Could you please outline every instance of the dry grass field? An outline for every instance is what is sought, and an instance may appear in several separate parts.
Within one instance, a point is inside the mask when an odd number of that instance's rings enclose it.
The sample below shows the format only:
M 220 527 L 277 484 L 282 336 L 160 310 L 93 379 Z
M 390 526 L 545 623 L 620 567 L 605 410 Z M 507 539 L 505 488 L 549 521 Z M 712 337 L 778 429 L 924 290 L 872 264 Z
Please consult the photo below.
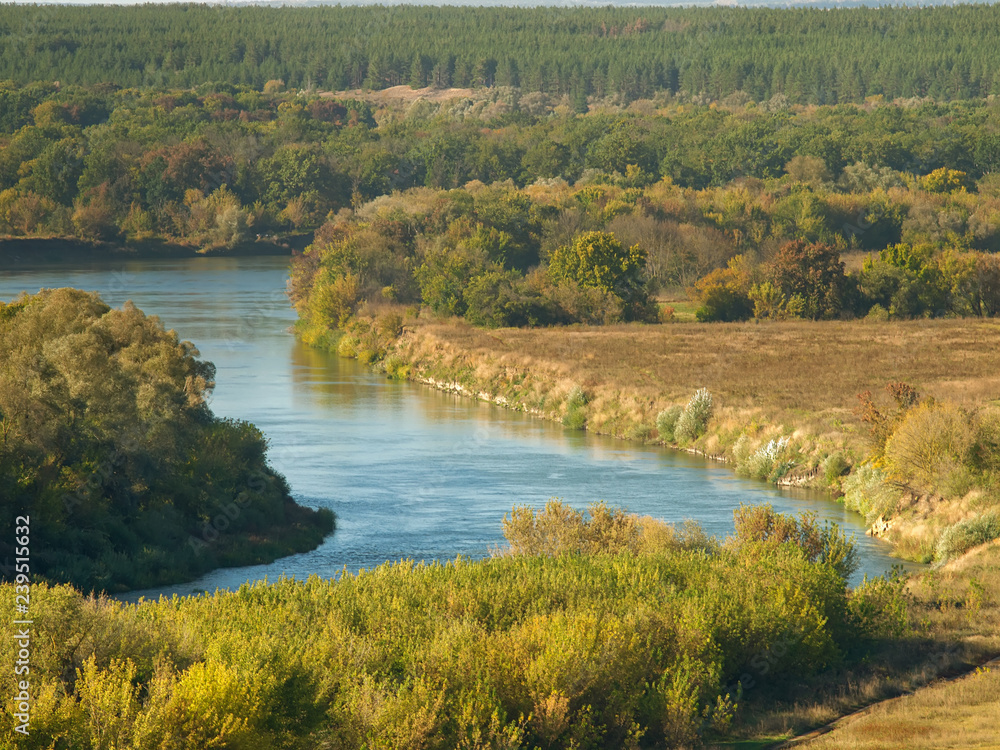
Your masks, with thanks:
M 879 391 L 890 381 L 906 381 L 928 395 L 973 406 L 1000 402 L 1000 320 L 943 319 L 885 323 L 853 322 L 792 322 L 552 328 L 485 331 L 460 323 L 420 323 L 416 354 L 424 361 L 456 364 L 464 358 L 480 378 L 496 377 L 490 371 L 520 371 L 560 383 L 568 389 L 576 384 L 595 400 L 614 392 L 620 405 L 631 404 L 637 421 L 650 419 L 646 410 L 686 401 L 696 389 L 705 387 L 715 396 L 718 407 L 758 414 L 769 423 L 781 422 L 789 430 L 806 430 L 815 434 L 857 431 L 859 423 L 854 411 L 858 394 L 866 390 Z M 613 416 L 596 408 L 589 419 L 598 429 Z
M 406 104 L 421 100 L 439 103 L 461 98 L 482 98 L 482 91 L 465 88 L 436 88 L 430 87 L 414 89 L 407 85 L 401 85 L 379 90 L 357 89 L 334 92 L 324 92 L 319 95 L 323 98 L 346 99 L 358 99 L 384 105 L 395 103 L 400 104 Z
M 901 698 L 879 704 L 857 717 L 851 717 L 831 732 L 818 739 L 795 746 L 814 750 L 939 750 L 943 748 L 1000 748 L 1000 728 L 996 722 L 1000 712 L 1000 664 L 995 664 L 957 680 L 933 685 Z
M 831 731 L 813 740 L 788 745 L 809 750 L 937 750 L 945 748 L 1000 748 L 1000 662 L 994 660 L 992 664 L 975 670 L 959 678 L 935 683 L 898 698 L 880 703 L 836 723 Z M 940 570 L 926 574 L 910 584 L 912 597 L 911 615 L 917 628 L 937 640 L 951 638 L 979 655 L 977 661 L 1000 654 L 1000 543 L 995 542 L 978 549 Z

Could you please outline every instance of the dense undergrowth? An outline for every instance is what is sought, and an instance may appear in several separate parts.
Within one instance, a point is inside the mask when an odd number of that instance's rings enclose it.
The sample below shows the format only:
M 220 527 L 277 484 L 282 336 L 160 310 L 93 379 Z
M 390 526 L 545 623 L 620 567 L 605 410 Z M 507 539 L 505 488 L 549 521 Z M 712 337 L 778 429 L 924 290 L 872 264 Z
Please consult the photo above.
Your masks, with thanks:
M 675 528 L 597 505 L 584 515 L 553 502 L 542 512 L 515 509 L 505 528 L 512 549 L 492 559 L 427 565 L 402 562 L 330 580 L 247 585 L 236 592 L 129 605 L 85 598 L 71 588 L 36 586 L 33 592 L 32 727 L 17 748 L 356 748 L 684 747 L 731 730 L 752 703 L 768 692 L 762 685 L 798 684 L 821 671 L 853 665 L 883 639 L 903 637 L 909 628 L 900 584 L 878 580 L 848 591 L 843 575 L 852 569 L 853 550 L 838 530 L 775 514 L 767 507 L 739 510 L 736 536 L 724 542 L 708 539 L 695 527 Z M 8 673 L 0 681 L 7 696 L 15 693 Z M 10 714 L 4 713 L 2 730 L 11 737 Z M 14 640 L 4 637 L 0 649 L 8 655 Z M 12 586 L 2 587 L 5 602 L 13 597 Z
M 199 359 L 196 348 L 130 304 L 113 310 L 92 293 L 57 288 L 0 305 L 0 525 L 13 530 L 16 515 L 30 516 L 32 571 L 51 582 L 70 583 L 85 591 L 120 591 L 189 580 L 215 567 L 265 562 L 290 553 L 314 548 L 334 526 L 332 513 L 300 507 L 292 501 L 286 481 L 266 463 L 266 438 L 251 423 L 214 417 L 205 400 L 214 385 L 214 365 Z M 0 558 L 14 559 L 13 536 L 0 540 Z M 6 566 L 2 577 L 13 580 L 13 566 Z

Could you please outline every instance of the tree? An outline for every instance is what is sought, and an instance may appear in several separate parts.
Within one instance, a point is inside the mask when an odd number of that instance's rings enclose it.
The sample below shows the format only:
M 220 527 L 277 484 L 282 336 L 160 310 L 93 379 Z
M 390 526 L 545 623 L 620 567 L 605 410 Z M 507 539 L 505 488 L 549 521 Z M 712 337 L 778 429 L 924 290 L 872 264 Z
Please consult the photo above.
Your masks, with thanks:
M 556 281 L 570 280 L 584 286 L 597 288 L 614 295 L 624 302 L 626 320 L 648 320 L 650 316 L 650 302 L 645 275 L 646 253 L 637 244 L 626 250 L 613 234 L 597 231 L 591 231 L 578 235 L 571 245 L 559 247 L 552 255 L 549 262 L 549 273 Z
M 836 317 L 841 312 L 846 280 L 843 263 L 836 249 L 824 243 L 809 243 L 800 240 L 784 244 L 775 256 L 765 267 L 764 272 L 768 279 L 790 299 L 798 295 L 802 300 L 802 316 L 814 319 L 826 319 Z
M 965 192 L 968 188 L 967 174 L 963 171 L 943 167 L 935 170 L 923 178 L 924 189 L 932 193 L 944 193 Z
M 695 315 L 700 322 L 729 322 L 749 319 L 753 309 L 747 291 L 741 288 L 737 275 L 733 269 L 728 267 L 716 269 L 697 281 L 690 294 L 700 304 Z

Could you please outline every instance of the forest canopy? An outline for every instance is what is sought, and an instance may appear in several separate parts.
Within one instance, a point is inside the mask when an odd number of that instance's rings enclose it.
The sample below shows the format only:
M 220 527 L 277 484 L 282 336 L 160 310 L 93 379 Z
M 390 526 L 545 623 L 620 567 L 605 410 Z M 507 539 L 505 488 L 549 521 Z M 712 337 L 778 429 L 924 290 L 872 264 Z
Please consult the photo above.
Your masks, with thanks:
M 780 94 L 795 103 L 826 104 L 863 101 L 867 96 L 962 99 L 1000 93 L 1000 51 L 995 36 L 1000 10 L 990 5 L 914 8 L 787 9 L 741 8 L 517 8 L 380 6 L 300 8 L 142 5 L 138 6 L 58 7 L 8 4 L 0 7 L 0 79 L 88 84 L 109 83 L 126 87 L 191 87 L 216 80 L 260 88 L 271 79 L 293 87 L 338 90 L 401 85 L 447 87 L 511 86 L 570 98 L 578 106 L 589 96 L 617 95 L 627 101 L 663 92 L 722 98 L 739 91 L 758 102 Z
M 55 289 L 0 305 L 0 518 L 11 529 L 16 515 L 31 514 L 33 572 L 52 582 L 68 582 L 85 591 L 118 591 L 184 581 L 215 567 L 263 561 L 316 546 L 333 525 L 332 513 L 301 508 L 292 501 L 285 480 L 268 466 L 265 437 L 251 423 L 214 417 L 205 400 L 214 385 L 214 365 L 199 359 L 196 348 L 130 304 L 113 310 L 95 295 L 71 289 Z M 7 541 L 0 542 L 0 558 L 12 559 L 13 552 Z

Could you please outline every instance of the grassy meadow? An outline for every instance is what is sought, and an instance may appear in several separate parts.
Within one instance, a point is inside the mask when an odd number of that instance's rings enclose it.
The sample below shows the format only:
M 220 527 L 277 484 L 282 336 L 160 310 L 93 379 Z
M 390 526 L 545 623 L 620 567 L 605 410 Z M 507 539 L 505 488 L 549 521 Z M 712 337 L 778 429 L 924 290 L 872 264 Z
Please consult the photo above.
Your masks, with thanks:
M 994 748 L 999 746 L 995 720 L 1000 710 L 1000 660 L 994 659 L 989 663 L 956 678 L 939 681 L 925 688 L 879 704 L 838 721 L 830 732 L 797 746 L 813 750 L 881 750 L 889 748 L 907 748 L 911 750 L 928 750 L 945 747 Z M 977 549 L 962 559 L 911 584 L 912 604 L 920 625 L 928 631 L 963 633 L 967 641 L 993 642 L 996 654 L 997 595 L 1000 590 L 1000 546 L 994 543 Z

